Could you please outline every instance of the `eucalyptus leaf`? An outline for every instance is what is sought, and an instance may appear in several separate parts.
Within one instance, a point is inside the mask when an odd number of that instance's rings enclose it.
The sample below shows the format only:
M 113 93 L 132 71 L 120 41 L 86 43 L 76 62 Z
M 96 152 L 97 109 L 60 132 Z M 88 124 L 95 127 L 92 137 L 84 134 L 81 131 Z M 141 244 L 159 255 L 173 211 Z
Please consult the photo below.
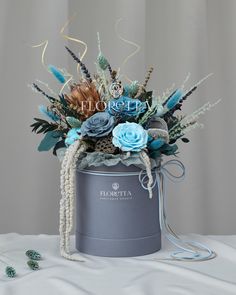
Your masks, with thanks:
M 53 147 L 54 147 L 57 142 L 58 142 L 61 135 L 61 132 L 59 131 L 50 131 L 46 133 L 43 139 L 39 145 L 38 147 L 38 151 L 48 151 Z

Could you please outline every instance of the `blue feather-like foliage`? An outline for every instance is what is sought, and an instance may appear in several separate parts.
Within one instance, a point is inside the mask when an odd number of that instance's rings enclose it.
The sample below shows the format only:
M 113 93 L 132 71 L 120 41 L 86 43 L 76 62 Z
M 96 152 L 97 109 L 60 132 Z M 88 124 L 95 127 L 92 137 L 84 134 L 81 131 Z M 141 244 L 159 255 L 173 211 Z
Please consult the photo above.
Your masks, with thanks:
M 48 68 L 48 69 L 60 83 L 64 84 L 66 81 L 66 80 L 62 72 L 54 66 L 53 65 L 49 65 Z
M 180 89 L 177 89 L 173 94 L 168 100 L 166 104 L 167 109 L 170 110 L 174 107 L 175 107 L 177 103 L 181 100 L 183 93 Z
M 44 115 L 48 118 L 54 121 L 57 121 L 61 118 L 58 116 L 53 112 L 48 110 L 46 106 L 42 105 L 40 105 L 39 108 L 39 112 Z

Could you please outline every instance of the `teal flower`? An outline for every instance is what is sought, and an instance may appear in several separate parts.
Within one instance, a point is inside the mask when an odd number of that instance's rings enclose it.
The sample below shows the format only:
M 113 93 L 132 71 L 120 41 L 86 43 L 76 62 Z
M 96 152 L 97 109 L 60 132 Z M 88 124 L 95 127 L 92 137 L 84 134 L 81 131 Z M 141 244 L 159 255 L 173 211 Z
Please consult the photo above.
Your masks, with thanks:
M 65 141 L 65 144 L 67 147 L 74 143 L 76 141 L 80 139 L 81 137 L 81 132 L 80 128 L 72 128 L 67 134 Z
M 85 121 L 83 123 L 81 127 L 81 133 L 83 136 L 96 137 L 103 137 L 108 135 L 112 130 L 114 126 L 114 117 L 109 114 L 110 113 L 103 112 L 100 112 L 96 113 Z
M 106 111 L 110 114 L 115 116 L 118 115 L 126 117 L 133 117 L 137 116 L 145 111 L 147 107 L 146 104 L 147 103 L 142 102 L 138 99 L 134 99 L 124 96 L 122 96 L 118 99 L 113 99 L 109 101 L 107 107 Z
M 118 147 L 123 151 L 133 151 L 137 152 L 142 150 L 143 149 L 147 146 L 148 136 L 148 134 L 146 130 L 144 130 L 142 126 L 136 123 L 132 123 L 126 122 L 127 123 L 118 124 L 113 130 L 113 139 L 112 141 L 114 146 Z

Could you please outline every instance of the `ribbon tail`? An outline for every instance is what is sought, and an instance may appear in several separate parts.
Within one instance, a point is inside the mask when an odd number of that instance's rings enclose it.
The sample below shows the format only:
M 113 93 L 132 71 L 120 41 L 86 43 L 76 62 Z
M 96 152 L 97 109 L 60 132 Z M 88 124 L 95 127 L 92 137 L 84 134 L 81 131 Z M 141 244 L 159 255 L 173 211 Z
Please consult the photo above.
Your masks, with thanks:
M 161 230 L 166 239 L 168 239 L 178 250 L 170 254 L 170 257 L 175 260 L 184 261 L 203 261 L 212 259 L 217 256 L 211 249 L 204 245 L 200 243 L 190 240 L 184 240 L 179 237 L 170 226 L 168 223 L 167 218 L 166 210 L 165 206 L 166 192 L 165 193 L 166 185 L 165 175 L 161 170 L 156 172 L 157 186 L 159 202 L 159 218 Z

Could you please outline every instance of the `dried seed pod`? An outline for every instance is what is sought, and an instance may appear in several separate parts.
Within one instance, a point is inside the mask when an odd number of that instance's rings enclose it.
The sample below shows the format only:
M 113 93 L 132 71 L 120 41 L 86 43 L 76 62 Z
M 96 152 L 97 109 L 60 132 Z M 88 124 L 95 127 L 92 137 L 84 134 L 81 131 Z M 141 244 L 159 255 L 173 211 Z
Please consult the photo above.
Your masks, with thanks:
M 95 85 L 92 83 L 84 82 L 84 81 L 77 84 L 71 85 L 71 93 L 68 95 L 65 94 L 65 98 L 68 103 L 72 109 L 76 111 L 78 114 L 79 119 L 83 121 L 84 120 L 91 116 L 98 111 L 103 111 L 105 107 L 104 103 L 100 100 L 100 96 L 97 90 Z
M 117 148 L 113 145 L 112 141 L 112 137 L 110 136 L 111 137 L 107 137 L 99 139 L 96 143 L 95 147 L 95 151 L 106 153 L 113 154 L 116 152 Z
M 168 129 L 166 122 L 164 120 L 164 119 L 155 116 L 149 121 L 148 126 L 148 133 L 153 139 L 157 139 L 159 137 L 163 138 L 168 144 L 169 140 L 169 136 Z

